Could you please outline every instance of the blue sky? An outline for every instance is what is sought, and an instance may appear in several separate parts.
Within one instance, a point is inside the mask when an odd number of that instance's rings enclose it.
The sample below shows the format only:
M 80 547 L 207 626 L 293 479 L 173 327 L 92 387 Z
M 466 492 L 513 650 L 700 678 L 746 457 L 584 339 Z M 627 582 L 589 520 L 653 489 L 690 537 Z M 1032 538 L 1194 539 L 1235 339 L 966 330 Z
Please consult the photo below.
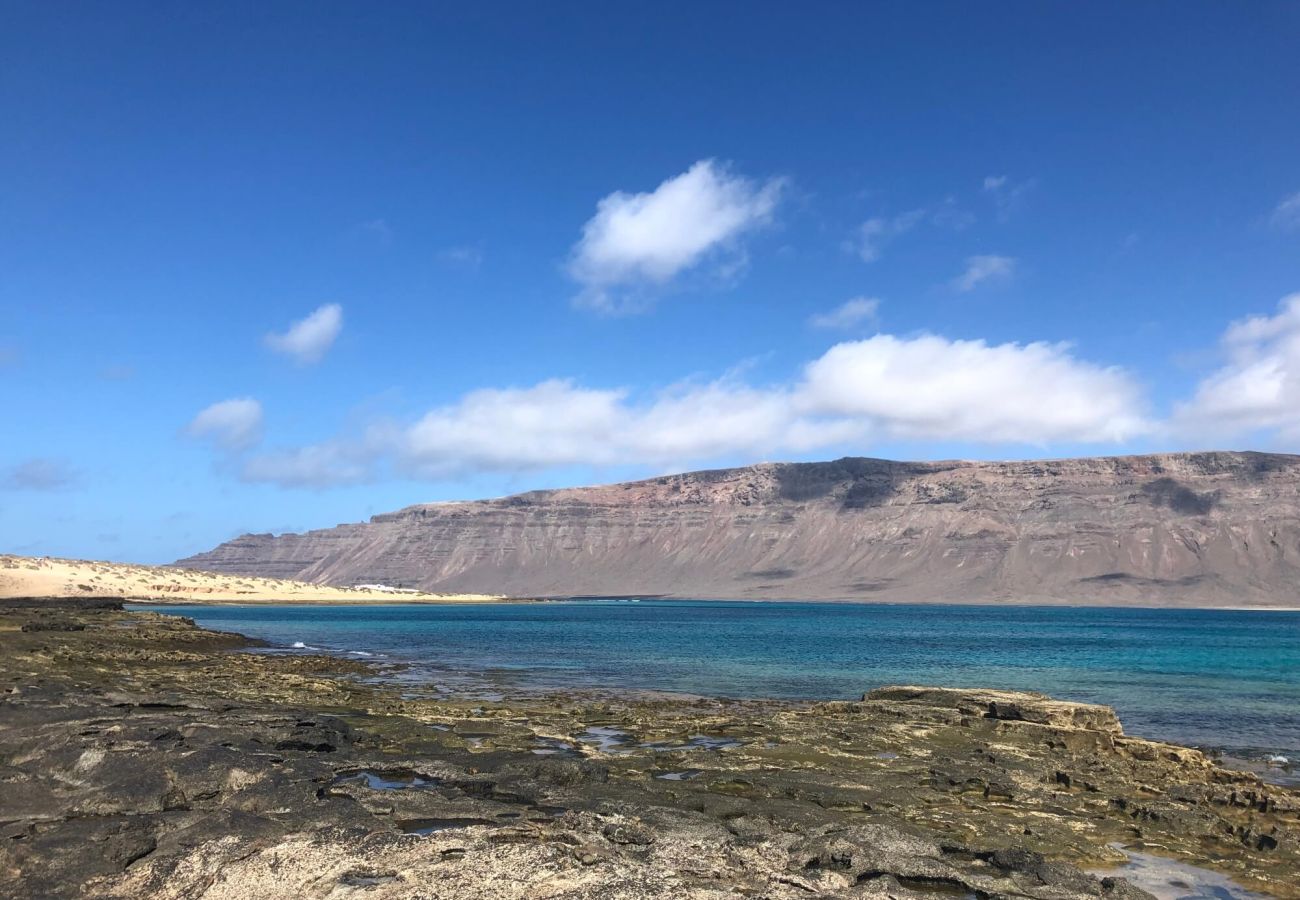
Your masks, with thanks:
M 484 4 L 480 5 L 9 3 L 0 36 L 0 397 L 8 414 L 0 458 L 0 550 L 165 562 L 241 533 L 327 526 L 415 503 L 773 459 L 1027 457 L 1231 447 L 1296 450 L 1300 431 L 1300 72 L 1294 67 L 1300 8 L 1291 3 L 941 4 Z

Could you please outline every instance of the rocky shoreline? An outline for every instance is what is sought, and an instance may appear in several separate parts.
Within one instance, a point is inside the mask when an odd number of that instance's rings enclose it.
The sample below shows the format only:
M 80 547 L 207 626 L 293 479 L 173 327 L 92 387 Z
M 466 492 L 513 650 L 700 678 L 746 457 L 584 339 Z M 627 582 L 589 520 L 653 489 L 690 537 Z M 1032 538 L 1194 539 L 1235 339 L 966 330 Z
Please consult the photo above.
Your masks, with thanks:
M 134 898 L 365 897 L 404 898 L 897 897 L 1133 898 L 1151 896 L 1105 868 L 1124 863 L 1122 847 L 1218 871 L 1249 890 L 1300 899 L 1300 792 L 1220 768 L 1200 751 L 1125 736 L 1112 710 L 1032 694 L 908 687 L 877 689 L 856 702 L 796 703 L 574 693 L 482 699 L 414 696 L 374 679 L 371 665 L 333 657 L 240 653 L 257 642 L 197 628 L 188 619 L 122 610 L 115 601 L 5 603 L 0 619 L 0 896 Z

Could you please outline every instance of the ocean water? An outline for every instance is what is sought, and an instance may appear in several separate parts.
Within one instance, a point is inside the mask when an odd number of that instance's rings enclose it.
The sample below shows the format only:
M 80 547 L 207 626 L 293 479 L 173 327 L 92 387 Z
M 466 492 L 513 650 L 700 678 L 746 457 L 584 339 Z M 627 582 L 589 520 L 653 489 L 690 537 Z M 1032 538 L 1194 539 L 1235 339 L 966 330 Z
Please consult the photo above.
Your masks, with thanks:
M 669 691 L 742 698 L 849 699 L 879 685 L 905 683 L 1035 690 L 1061 697 L 1115 706 L 1128 733 L 1223 751 L 1233 757 L 1264 763 L 1272 755 L 1300 763 L 1300 613 L 1287 612 L 646 600 L 597 599 L 525 604 L 333 606 L 150 606 L 146 608 L 192 617 L 202 626 L 263 638 L 284 652 L 328 651 L 409 664 L 397 678 L 437 689 L 463 689 L 467 685 L 525 688 L 597 688 Z

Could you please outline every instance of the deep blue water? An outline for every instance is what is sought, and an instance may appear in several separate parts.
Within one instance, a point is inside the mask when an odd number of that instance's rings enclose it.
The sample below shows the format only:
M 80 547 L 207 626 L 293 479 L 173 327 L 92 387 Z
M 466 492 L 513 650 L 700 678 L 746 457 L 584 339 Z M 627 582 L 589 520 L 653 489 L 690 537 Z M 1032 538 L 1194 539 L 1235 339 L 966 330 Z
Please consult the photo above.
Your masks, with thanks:
M 850 698 L 883 684 L 908 683 L 1026 689 L 1117 707 L 1128 733 L 1225 750 L 1254 759 L 1278 752 L 1300 762 L 1300 613 L 1086 608 L 657 601 L 635 602 L 578 601 L 528 604 L 449 605 L 149 607 L 192 617 L 203 626 L 260 637 L 286 649 L 295 643 L 338 652 L 359 651 L 415 665 L 404 677 L 444 686 L 472 676 L 530 687 L 634 688 L 731 697 Z

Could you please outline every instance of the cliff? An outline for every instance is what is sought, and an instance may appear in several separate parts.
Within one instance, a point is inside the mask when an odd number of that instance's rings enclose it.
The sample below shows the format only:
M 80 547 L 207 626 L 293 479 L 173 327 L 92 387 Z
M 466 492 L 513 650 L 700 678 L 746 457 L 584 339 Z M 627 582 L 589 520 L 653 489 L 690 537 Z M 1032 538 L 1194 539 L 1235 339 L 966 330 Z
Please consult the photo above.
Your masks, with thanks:
M 499 499 L 418 505 L 353 524 L 301 534 L 243 536 L 178 563 L 189 568 L 345 585 L 379 583 L 439 591 L 469 591 L 517 595 L 658 595 L 707 598 L 840 599 L 908 601 L 1300 606 L 1300 456 L 1243 452 L 1217 452 L 1018 462 L 902 462 L 850 457 L 831 462 L 774 464 L 690 473 L 614 485 L 532 492 Z

